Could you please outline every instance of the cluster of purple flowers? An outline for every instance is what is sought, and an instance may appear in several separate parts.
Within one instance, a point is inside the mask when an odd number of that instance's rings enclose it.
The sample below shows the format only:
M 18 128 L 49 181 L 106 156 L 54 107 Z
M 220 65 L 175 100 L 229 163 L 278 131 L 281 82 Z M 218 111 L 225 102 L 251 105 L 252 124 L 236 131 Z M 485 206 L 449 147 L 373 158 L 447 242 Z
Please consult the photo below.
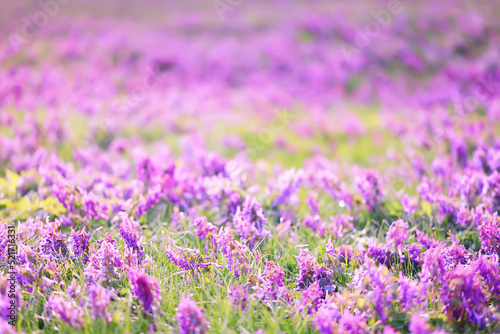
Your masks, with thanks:
M 145 311 L 151 313 L 156 310 L 159 311 L 160 303 L 162 299 L 160 295 L 160 290 L 158 281 L 153 277 L 148 276 L 145 272 L 139 272 L 133 268 L 129 268 L 128 272 L 128 276 L 130 281 L 131 290 L 135 298 L 140 301 Z
M 190 296 L 183 295 L 178 305 L 176 318 L 179 326 L 179 330 L 181 334 L 186 334 L 197 333 L 204 334 L 208 330 L 209 324 L 203 317 L 202 309 L 197 306 L 196 302 L 189 297 Z

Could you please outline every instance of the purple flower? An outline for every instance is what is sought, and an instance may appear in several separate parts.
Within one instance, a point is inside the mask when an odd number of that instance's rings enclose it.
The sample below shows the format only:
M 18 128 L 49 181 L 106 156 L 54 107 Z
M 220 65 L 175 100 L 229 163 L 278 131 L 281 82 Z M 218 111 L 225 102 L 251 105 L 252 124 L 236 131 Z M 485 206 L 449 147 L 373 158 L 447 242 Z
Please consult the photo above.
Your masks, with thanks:
M 154 278 L 149 276 L 143 272 L 139 272 L 132 268 L 129 268 L 128 273 L 131 287 L 134 297 L 140 301 L 143 307 L 146 312 L 151 313 L 160 309 L 160 303 L 162 299 L 160 295 L 160 291 L 158 281 Z
M 315 216 L 320 214 L 319 209 L 317 198 L 317 195 L 312 193 L 309 193 L 306 199 L 306 203 L 309 207 L 310 212 Z
M 314 318 L 312 323 L 315 330 L 319 331 L 319 333 L 324 334 L 332 334 L 336 333 L 339 321 L 342 315 L 337 304 L 333 302 L 329 302 L 324 306 L 319 309 Z
M 51 255 L 57 258 L 65 258 L 68 253 L 68 250 L 64 236 L 58 231 L 53 231 L 55 232 L 50 232 L 43 236 L 40 245 L 41 250 L 43 254 Z
M 338 251 L 338 258 L 341 262 L 349 264 L 354 257 L 354 253 L 352 247 L 348 245 L 342 244 L 344 245 L 341 245 Z
M 227 295 L 228 298 L 235 307 L 241 307 L 242 310 L 245 311 L 246 305 L 247 302 L 250 297 L 244 286 L 241 285 L 236 283 L 233 283 L 232 287 L 228 290 Z
M 417 190 L 419 194 L 422 198 L 423 199 L 431 204 L 436 202 L 437 201 L 436 196 L 437 193 L 438 195 L 441 191 L 437 185 L 426 177 L 425 175 L 417 188 Z
M 446 272 L 445 268 L 446 264 L 443 254 L 443 249 L 439 247 L 435 247 L 430 249 L 429 249 L 423 254 L 422 265 L 422 270 L 420 276 L 423 282 L 434 282 L 438 283 L 443 281 L 445 272 Z
M 376 261 L 381 264 L 385 264 L 387 259 L 387 249 L 382 245 L 370 244 L 365 251 L 365 254 Z
M 487 299 L 483 291 L 481 283 L 476 273 L 476 268 L 473 266 L 466 266 L 460 265 L 445 273 L 444 283 L 441 289 L 441 300 L 444 304 L 448 315 L 453 317 L 458 320 L 465 315 L 469 320 L 478 324 L 479 326 L 484 327 L 487 319 L 490 313 L 488 309 L 485 305 L 487 304 Z
M 88 282 L 94 282 L 98 283 L 113 279 L 120 279 L 120 272 L 122 265 L 122 258 L 116 246 L 115 240 L 108 234 L 107 236 L 97 242 L 98 247 L 95 251 L 91 253 L 90 257 L 84 272 L 85 277 Z
M 318 178 L 321 185 L 323 187 L 333 200 L 338 201 L 340 206 L 343 207 L 345 206 L 351 208 L 353 200 L 353 196 L 349 193 L 345 183 L 341 183 L 337 176 L 330 172 L 324 172 L 319 174 Z
M 403 275 L 401 272 L 398 280 L 399 290 L 399 300 L 403 309 L 407 312 L 411 310 L 412 308 L 421 304 L 421 294 L 420 287 L 417 281 L 414 281 Z
M 120 234 L 125 242 L 126 246 L 131 250 L 137 254 L 139 260 L 142 260 L 143 254 L 142 243 L 139 231 L 138 230 L 140 227 L 139 223 L 135 221 L 125 213 L 121 212 L 114 219 L 113 217 L 113 222 L 119 222 L 119 226 Z
M 484 190 L 485 190 L 486 184 L 484 176 L 476 172 L 469 172 L 464 174 L 460 180 L 459 187 L 461 198 L 469 207 L 475 204 L 478 199 L 482 195 Z
M 249 271 L 247 267 L 250 262 L 245 254 L 248 249 L 243 245 L 236 240 L 235 240 L 233 236 L 222 228 L 217 236 L 216 241 L 221 253 L 223 254 L 226 259 L 227 263 L 227 269 L 232 270 L 235 278 L 238 279 L 240 278 L 240 268 L 245 274 Z
M 195 268 L 206 267 L 210 265 L 208 263 L 204 263 L 206 259 L 201 255 L 199 250 L 197 249 L 184 248 L 173 245 L 166 247 L 167 253 L 169 260 L 182 270 L 186 271 L 191 270 L 194 272 Z
M 352 216 L 344 214 L 334 216 L 330 216 L 330 222 L 329 227 L 331 231 L 332 234 L 337 238 L 339 238 L 350 232 L 354 227 L 353 223 L 351 222 L 355 219 Z
M 406 214 L 409 216 L 413 215 L 419 207 L 418 202 L 418 198 L 416 197 L 411 197 L 406 194 L 405 194 L 401 200 L 401 203 Z
M 267 300 L 274 301 L 278 300 L 289 301 L 289 297 L 287 289 L 284 282 L 284 274 L 279 265 L 273 261 L 267 261 L 263 272 L 259 272 L 257 276 L 259 283 L 254 289 L 256 289 L 258 298 L 262 300 Z
M 150 182 L 155 175 L 156 173 L 156 167 L 153 163 L 149 157 L 143 156 L 144 157 L 140 158 L 136 165 L 136 173 L 138 180 L 139 180 L 146 183 Z
M 265 239 L 270 233 L 266 228 L 268 221 L 263 212 L 262 207 L 255 197 L 247 195 L 241 207 L 238 207 L 233 219 L 233 225 L 242 240 L 248 240 L 250 246 L 253 246 L 257 240 Z
M 296 170 L 293 168 L 279 175 L 276 186 L 278 193 L 273 202 L 272 205 L 275 208 L 283 204 L 288 204 L 292 195 L 296 193 L 300 187 L 302 183 L 304 177 L 304 173 L 302 169 Z
M 409 328 L 410 333 L 415 334 L 431 334 L 430 326 L 425 319 L 418 313 L 413 313 L 411 317 Z
M 85 192 L 82 197 L 82 204 L 86 215 L 91 219 L 96 219 L 94 220 L 103 219 L 109 219 L 108 213 L 109 209 L 108 205 L 103 201 L 96 195 L 90 191 L 89 193 Z
M 320 281 L 320 286 L 325 288 L 331 285 L 332 274 L 332 270 L 328 268 L 323 264 L 319 264 L 314 256 L 309 255 L 310 251 L 301 247 L 299 256 L 297 256 L 298 265 L 299 269 L 299 273 L 296 278 L 297 282 L 298 289 L 305 289 L 311 284 L 316 281 Z
M 389 246 L 393 246 L 397 248 L 403 244 L 408 241 L 408 224 L 401 219 L 399 219 L 391 224 L 388 232 L 386 237 L 386 241 Z
M 315 282 L 308 286 L 308 288 L 301 292 L 300 298 L 296 300 L 294 306 L 295 310 L 301 313 L 305 310 L 307 310 L 307 314 L 310 315 L 316 313 L 320 305 L 321 305 L 323 293 L 318 281 Z
M 53 194 L 69 213 L 74 212 L 75 209 L 76 195 L 68 190 L 68 188 L 62 184 L 58 183 L 57 183 L 52 186 L 52 192 Z M 75 191 L 72 188 L 71 191 Z
M 450 141 L 450 148 L 452 155 L 455 160 L 462 168 L 466 168 L 468 160 L 467 145 L 467 144 L 464 138 L 456 135 L 452 136 L 451 135 L 449 139 Z
M 0 223 L 0 267 L 4 268 L 7 266 L 7 262 L 9 253 L 9 248 L 8 246 L 9 242 L 8 235 L 8 231 L 9 227 L 7 223 Z M 14 252 L 12 248 L 10 252 Z
M 368 211 L 374 210 L 384 199 L 379 178 L 377 174 L 374 170 L 365 170 L 360 172 L 356 175 L 355 182 L 356 180 L 356 185 L 360 193 L 361 197 L 366 205 Z
M 483 222 L 479 228 L 479 236 L 481 243 L 482 248 L 486 254 L 500 254 L 500 223 L 498 219 L 498 215 L 496 212 L 492 215 L 488 215 L 483 218 Z
M 82 309 L 78 307 L 74 300 L 67 300 L 63 297 L 59 295 L 52 294 L 49 299 L 45 306 L 47 310 L 51 311 L 52 314 L 60 319 L 65 322 L 72 327 L 81 328 L 84 326 L 83 319 L 84 314 Z
M 422 245 L 418 243 L 413 243 L 407 247 L 407 249 L 409 256 L 410 261 L 413 261 L 420 262 L 421 255 Z
M 453 268 L 460 264 L 464 265 L 470 263 L 471 256 L 468 252 L 463 245 L 458 245 L 454 236 L 452 236 L 452 245 L 445 248 L 444 256 L 446 265 L 446 269 Z
M 498 211 L 500 208 L 500 172 L 495 171 L 487 178 L 486 182 L 487 184 L 487 188 L 486 194 L 487 192 L 487 196 L 485 199 L 489 200 Z
M 361 316 L 352 314 L 348 311 L 344 311 L 339 321 L 338 330 L 339 333 L 350 333 L 363 334 L 367 334 L 371 332 L 368 327 L 365 320 Z
M 66 291 L 69 296 L 74 299 L 78 297 L 81 293 L 82 289 L 82 286 L 78 284 L 77 283 L 76 279 L 73 278 L 72 282 L 68 287 Z
M 145 197 L 141 195 L 141 199 L 138 201 L 137 210 L 137 216 L 138 218 L 142 217 L 145 213 L 157 203 L 161 200 L 161 189 L 159 185 L 158 185 L 153 188 L 148 190 L 148 192 L 146 196 Z
M 474 265 L 477 269 L 477 271 L 482 278 L 486 286 L 487 290 L 491 293 L 496 295 L 500 295 L 500 282 L 499 263 L 499 259 L 497 255 L 488 256 L 480 254 L 477 259 Z
M 204 334 L 208 330 L 209 324 L 203 317 L 202 309 L 198 307 L 194 301 L 188 295 L 183 295 L 178 305 L 177 309 L 177 313 L 176 317 L 179 328 L 179 334 Z
M 84 254 L 83 264 L 86 264 L 88 259 L 88 252 L 90 244 L 89 245 L 90 234 L 85 232 L 85 228 L 80 232 L 75 232 L 72 228 L 71 233 L 69 240 L 70 249 L 73 255 L 73 258 L 77 258 Z
M 108 323 L 112 320 L 110 315 L 107 311 L 106 308 L 110 301 L 110 293 L 106 289 L 99 285 L 95 284 L 91 284 L 89 287 L 89 305 L 93 320 L 94 319 L 106 319 Z
M 194 218 L 193 224 L 196 228 L 197 226 L 196 234 L 197 236 L 202 239 L 206 239 L 208 235 L 210 235 L 215 231 L 217 230 L 217 227 L 212 224 L 213 223 L 208 222 L 206 217 L 199 217 L 195 219 Z

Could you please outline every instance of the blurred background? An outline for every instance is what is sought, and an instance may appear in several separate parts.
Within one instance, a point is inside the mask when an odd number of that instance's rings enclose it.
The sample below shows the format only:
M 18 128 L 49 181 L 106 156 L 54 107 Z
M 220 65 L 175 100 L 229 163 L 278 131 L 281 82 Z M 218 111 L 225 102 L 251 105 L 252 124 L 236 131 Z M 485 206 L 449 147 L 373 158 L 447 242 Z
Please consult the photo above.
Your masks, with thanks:
M 487 1 L 303 1 L 217 0 L 172 2 L 168 1 L 109 1 L 48 0 L 37 2 L 2 3 L 0 31 L 2 35 L 0 97 L 4 123 L 14 115 L 37 119 L 65 137 L 51 146 L 68 153 L 75 147 L 92 143 L 105 148 L 116 138 L 133 134 L 148 143 L 162 137 L 176 150 L 179 136 L 195 134 L 205 140 L 209 147 L 230 156 L 246 145 L 257 146 L 262 157 L 285 154 L 291 166 L 301 161 L 303 157 L 318 153 L 362 163 L 372 163 L 364 158 L 370 152 L 384 153 L 391 141 L 387 137 L 401 135 L 397 124 L 428 117 L 434 108 L 452 107 L 460 115 L 488 109 L 489 117 L 498 117 L 500 108 L 493 106 L 499 94 L 494 86 L 498 76 L 498 7 Z M 264 140 L 261 133 L 280 111 L 287 110 L 295 115 L 283 130 Z M 486 94 L 476 96 L 477 86 L 488 80 Z

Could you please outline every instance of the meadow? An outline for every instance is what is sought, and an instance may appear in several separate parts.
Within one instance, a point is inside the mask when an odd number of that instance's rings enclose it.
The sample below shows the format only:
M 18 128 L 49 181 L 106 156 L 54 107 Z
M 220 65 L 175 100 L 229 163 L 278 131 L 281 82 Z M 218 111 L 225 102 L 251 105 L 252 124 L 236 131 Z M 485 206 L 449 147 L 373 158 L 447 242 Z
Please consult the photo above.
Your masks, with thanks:
M 355 3 L 323 1 L 189 1 L 178 4 L 156 1 L 47 1 L 25 8 L 11 3 L 0 17 L 0 333 L 325 333 L 499 333 L 500 325 L 500 82 L 498 5 L 481 1 L 361 1 Z

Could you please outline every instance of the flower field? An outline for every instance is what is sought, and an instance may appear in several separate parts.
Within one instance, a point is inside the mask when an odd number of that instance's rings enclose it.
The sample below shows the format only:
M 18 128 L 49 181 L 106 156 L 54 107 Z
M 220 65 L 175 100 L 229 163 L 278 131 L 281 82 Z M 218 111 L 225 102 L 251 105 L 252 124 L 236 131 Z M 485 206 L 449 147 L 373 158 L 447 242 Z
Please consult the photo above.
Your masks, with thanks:
M 500 333 L 500 55 L 500 5 L 483 1 L 330 1 L 248 0 L 165 2 L 46 0 L 28 7 L 9 3 L 0 18 L 0 333 L 325 333 Z

